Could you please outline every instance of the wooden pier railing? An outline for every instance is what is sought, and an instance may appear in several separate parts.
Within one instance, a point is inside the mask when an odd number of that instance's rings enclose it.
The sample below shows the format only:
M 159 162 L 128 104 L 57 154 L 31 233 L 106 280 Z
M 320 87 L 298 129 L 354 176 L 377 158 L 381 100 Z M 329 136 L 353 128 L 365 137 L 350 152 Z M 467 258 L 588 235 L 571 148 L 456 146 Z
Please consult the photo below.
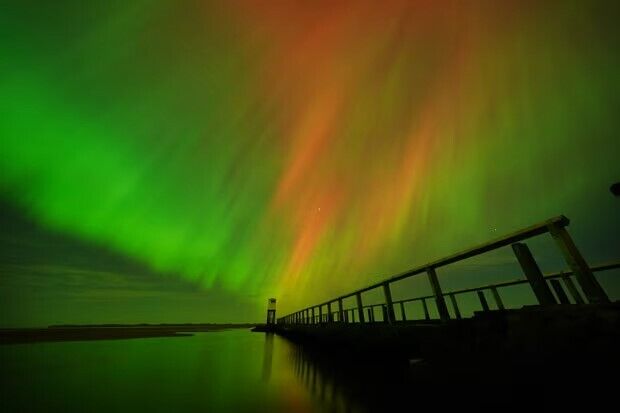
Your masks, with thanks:
M 590 268 L 575 245 L 566 228 L 570 221 L 564 216 L 559 216 L 481 245 L 462 251 L 393 276 L 379 282 L 319 304 L 308 307 L 282 317 L 277 320 L 278 324 L 318 324 L 338 322 L 378 322 L 375 311 L 380 308 L 381 322 L 408 321 L 404 304 L 411 302 L 421 302 L 426 320 L 430 320 L 428 301 L 433 299 L 441 321 L 445 322 L 451 318 L 445 298 L 449 298 L 455 318 L 462 318 L 456 297 L 460 294 L 476 292 L 483 310 L 490 310 L 485 291 L 490 292 L 498 309 L 504 309 L 504 304 L 499 293 L 499 288 L 523 284 L 529 284 L 540 305 L 569 304 L 570 300 L 562 286 L 562 282 L 575 303 L 609 303 L 609 298 L 592 273 L 596 272 L 620 268 L 620 262 L 601 265 Z M 436 269 L 507 246 L 511 246 L 517 260 L 521 267 L 526 278 L 513 281 L 446 292 L 442 291 Z M 571 271 L 543 275 L 529 249 L 522 241 L 545 234 L 551 234 Z M 392 300 L 391 283 L 419 275 L 427 275 L 433 294 L 424 296 L 401 300 Z M 384 296 L 384 302 L 379 304 L 363 305 L 362 293 L 381 288 Z M 357 305 L 353 308 L 344 309 L 343 299 L 355 297 Z M 395 306 L 400 306 L 400 321 L 395 316 Z M 573 278 L 581 288 L 584 298 L 578 291 Z

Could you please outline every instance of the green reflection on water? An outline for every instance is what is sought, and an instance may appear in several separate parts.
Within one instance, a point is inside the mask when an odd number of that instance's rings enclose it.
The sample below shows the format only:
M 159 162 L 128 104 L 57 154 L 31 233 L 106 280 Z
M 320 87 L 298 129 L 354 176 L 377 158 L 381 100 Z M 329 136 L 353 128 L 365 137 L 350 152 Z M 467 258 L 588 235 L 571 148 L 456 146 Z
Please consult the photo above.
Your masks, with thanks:
M 327 410 L 326 402 L 314 398 L 295 372 L 295 353 L 293 345 L 279 337 L 251 333 L 246 330 L 232 330 L 215 333 L 198 333 L 192 337 L 26 344 L 0 346 L 1 384 L 0 394 L 6 411 L 58 411 L 71 412 L 150 411 L 170 411 L 241 412 L 248 411 L 281 412 L 314 412 Z

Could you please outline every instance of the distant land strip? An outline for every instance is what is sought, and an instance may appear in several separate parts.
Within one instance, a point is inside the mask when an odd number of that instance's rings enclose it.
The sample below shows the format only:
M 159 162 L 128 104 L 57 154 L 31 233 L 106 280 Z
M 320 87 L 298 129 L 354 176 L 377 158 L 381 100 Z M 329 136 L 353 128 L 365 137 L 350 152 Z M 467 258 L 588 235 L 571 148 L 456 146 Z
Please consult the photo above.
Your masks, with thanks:
M 77 325 L 55 325 L 44 328 L 8 328 L 0 329 L 0 344 L 18 344 L 42 342 L 77 341 L 109 340 L 162 337 L 181 337 L 192 336 L 192 332 L 212 332 L 238 328 L 252 328 L 257 324 L 187 324 L 135 324 L 131 325 L 117 324 Z

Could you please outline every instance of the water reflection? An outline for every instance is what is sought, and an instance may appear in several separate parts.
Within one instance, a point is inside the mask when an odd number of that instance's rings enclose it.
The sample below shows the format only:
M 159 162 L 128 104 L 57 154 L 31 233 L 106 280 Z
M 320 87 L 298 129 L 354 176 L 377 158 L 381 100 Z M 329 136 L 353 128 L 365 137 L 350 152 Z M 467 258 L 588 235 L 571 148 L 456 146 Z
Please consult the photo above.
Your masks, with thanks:
M 263 366 L 262 373 L 263 381 L 266 382 L 270 381 L 272 371 L 273 359 L 274 333 L 265 333 L 264 349 L 263 356 Z
M 223 331 L 215 333 L 200 333 L 192 337 L 79 342 L 46 343 L 0 346 L 0 398 L 3 411 L 20 412 L 47 412 L 52 411 L 105 413 L 113 411 L 152 412 L 191 412 L 204 411 L 241 413 L 251 412 L 292 413 L 350 412 L 355 413 L 398 411 L 402 405 L 411 408 L 440 402 L 445 407 L 447 393 L 458 402 L 471 399 L 471 395 L 485 388 L 484 401 L 494 394 L 500 399 L 510 401 L 515 396 L 490 389 L 485 381 L 473 382 L 471 370 L 441 370 L 424 364 L 370 359 L 366 356 L 333 356 L 330 352 L 298 345 L 278 336 L 240 331 Z M 461 383 L 471 382 L 472 392 L 460 390 Z M 519 389 L 515 386 L 506 385 L 508 389 Z
M 389 411 L 398 407 L 404 402 L 400 396 L 410 393 L 403 390 L 412 383 L 409 369 L 406 363 L 386 362 L 378 364 L 355 361 L 346 357 L 330 355 L 325 352 L 295 344 L 291 344 L 289 357 L 296 378 L 307 389 L 320 411 L 355 413 L 362 412 Z

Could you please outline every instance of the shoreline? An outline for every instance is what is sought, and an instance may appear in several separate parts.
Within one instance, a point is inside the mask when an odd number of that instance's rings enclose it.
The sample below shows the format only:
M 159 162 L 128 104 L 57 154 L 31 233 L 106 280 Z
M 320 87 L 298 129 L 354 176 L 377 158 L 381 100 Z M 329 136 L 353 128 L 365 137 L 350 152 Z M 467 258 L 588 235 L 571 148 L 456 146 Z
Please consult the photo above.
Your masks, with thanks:
M 165 337 L 190 337 L 196 332 L 215 332 L 233 329 L 252 328 L 255 324 L 227 324 L 217 325 L 197 324 L 193 325 L 185 324 L 166 324 L 164 325 L 102 325 L 80 326 L 52 326 L 45 328 L 14 328 L 0 329 L 0 345 L 22 344 L 48 342 L 114 340 Z

